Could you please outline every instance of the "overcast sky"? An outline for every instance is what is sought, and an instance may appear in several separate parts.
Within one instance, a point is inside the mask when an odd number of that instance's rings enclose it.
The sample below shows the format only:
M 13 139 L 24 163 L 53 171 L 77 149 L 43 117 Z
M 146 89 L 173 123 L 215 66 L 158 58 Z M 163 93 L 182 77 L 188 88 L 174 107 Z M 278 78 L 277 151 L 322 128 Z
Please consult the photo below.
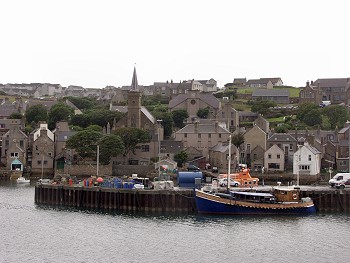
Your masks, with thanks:
M 131 84 L 133 68 L 136 64 L 139 85 L 148 85 L 157 82 L 215 78 L 220 86 L 237 78 L 281 77 L 285 85 L 304 86 L 306 81 L 321 78 L 350 77 L 350 57 L 348 1 L 298 0 L 247 0 L 243 1 L 227 0 L 171 0 L 136 0 L 114 1 L 64 0 L 51 1 L 45 0 L 0 0 L 0 33 L 0 83 L 25 83 L 38 82 L 57 83 L 64 86 L 79 85 L 88 88 L 102 88 L 107 85 L 120 86 Z

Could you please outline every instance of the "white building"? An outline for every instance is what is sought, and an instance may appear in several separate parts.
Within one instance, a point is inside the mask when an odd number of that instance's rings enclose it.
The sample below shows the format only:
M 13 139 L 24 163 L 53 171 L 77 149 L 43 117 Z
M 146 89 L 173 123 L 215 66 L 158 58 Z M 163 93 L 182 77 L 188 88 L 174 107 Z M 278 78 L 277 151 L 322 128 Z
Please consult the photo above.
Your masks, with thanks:
M 298 145 L 299 149 L 294 153 L 293 160 L 293 175 L 297 175 L 299 170 L 299 175 L 317 175 L 320 173 L 321 161 L 321 154 L 318 150 L 307 143 L 306 144 L 306 141 L 304 145 Z

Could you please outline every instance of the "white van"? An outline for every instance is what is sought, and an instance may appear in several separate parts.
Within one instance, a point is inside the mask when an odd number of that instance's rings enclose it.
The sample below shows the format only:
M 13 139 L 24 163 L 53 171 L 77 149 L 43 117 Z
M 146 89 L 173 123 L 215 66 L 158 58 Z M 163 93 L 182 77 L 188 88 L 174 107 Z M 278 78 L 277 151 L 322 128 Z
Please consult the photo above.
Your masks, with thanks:
M 332 187 L 341 188 L 350 187 L 350 173 L 337 173 L 333 178 L 329 180 L 329 185 Z

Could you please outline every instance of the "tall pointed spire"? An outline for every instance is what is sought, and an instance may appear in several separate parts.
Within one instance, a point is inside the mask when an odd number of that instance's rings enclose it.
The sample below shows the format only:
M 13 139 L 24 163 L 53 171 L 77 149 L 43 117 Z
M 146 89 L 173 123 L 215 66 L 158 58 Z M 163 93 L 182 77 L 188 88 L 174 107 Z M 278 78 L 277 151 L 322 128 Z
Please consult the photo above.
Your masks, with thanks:
M 134 70 L 132 79 L 131 90 L 133 91 L 137 91 L 139 90 L 138 85 L 136 70 L 136 68 L 134 65 Z

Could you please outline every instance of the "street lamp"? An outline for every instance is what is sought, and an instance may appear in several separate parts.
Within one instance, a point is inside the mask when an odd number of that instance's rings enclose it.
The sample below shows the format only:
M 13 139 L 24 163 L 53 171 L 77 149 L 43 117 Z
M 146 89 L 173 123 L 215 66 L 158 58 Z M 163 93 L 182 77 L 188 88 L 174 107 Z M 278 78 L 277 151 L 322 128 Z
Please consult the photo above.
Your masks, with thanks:
M 299 174 L 300 170 L 299 172 L 300 167 L 301 155 L 301 146 L 300 144 L 296 145 L 298 146 L 298 152 L 297 167 L 297 186 L 299 186 Z
M 161 152 L 160 148 L 161 150 L 160 143 L 160 127 L 162 120 L 158 119 L 157 121 L 158 125 L 157 129 L 158 131 L 158 177 L 160 181 L 160 176 L 161 172 L 160 169 L 161 171 L 160 166 Z
M 348 163 L 349 171 L 350 173 L 350 121 L 348 120 L 347 119 L 346 123 L 348 127 L 348 141 L 349 151 L 348 149 L 349 158 Z
M 99 175 L 99 145 L 97 145 L 97 169 L 96 167 L 97 171 L 96 170 L 97 176 L 96 177 L 100 176 Z

